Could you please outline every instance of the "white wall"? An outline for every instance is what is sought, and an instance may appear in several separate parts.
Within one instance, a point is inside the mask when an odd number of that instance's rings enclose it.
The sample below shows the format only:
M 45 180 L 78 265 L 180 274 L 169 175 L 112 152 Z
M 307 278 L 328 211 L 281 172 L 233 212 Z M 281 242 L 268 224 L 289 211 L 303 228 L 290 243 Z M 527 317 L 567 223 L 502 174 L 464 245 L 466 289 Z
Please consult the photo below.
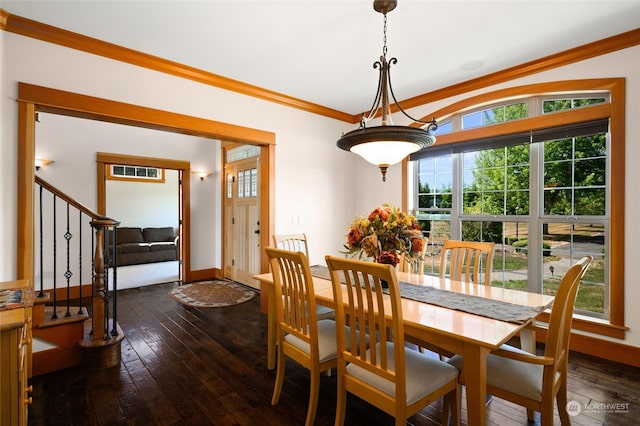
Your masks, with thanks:
M 220 166 L 220 141 L 92 120 L 41 113 L 36 124 L 36 158 L 53 159 L 54 163 L 37 171 L 38 175 L 94 211 L 97 209 L 96 152 L 104 152 L 185 161 L 190 163 L 192 170 L 217 170 Z M 120 221 L 122 226 L 177 226 L 178 204 L 177 172 L 173 171 L 164 185 L 124 182 L 107 180 L 107 216 Z M 219 217 L 219 202 L 216 203 L 221 187 L 220 176 L 217 172 L 203 181 L 194 175 L 185 177 L 191 180 L 191 216 L 192 226 L 208 224 L 211 218 Z M 221 235 L 221 227 L 216 225 L 195 227 L 198 231 L 191 236 L 192 270 L 211 268 L 221 263 L 221 244 L 217 236 Z M 124 204 L 117 203 L 118 197 L 109 196 L 113 190 L 136 194 L 155 193 L 154 198 L 163 197 L 165 208 L 157 210 L 138 208 L 137 204 L 142 203 L 152 194 L 143 197 L 121 197 L 131 200 Z M 142 186 L 143 190 L 138 192 L 137 186 Z
M 340 134 L 355 127 L 337 121 L 207 86 L 8 33 L 3 41 L 4 72 L 2 76 L 2 130 L 0 186 L 3 192 L 0 224 L 5 232 L 0 257 L 0 280 L 15 278 L 16 164 L 17 110 L 15 100 L 19 81 L 241 125 L 274 132 L 277 142 L 276 153 L 275 186 L 276 233 L 305 231 L 310 237 L 311 263 L 322 263 L 325 254 L 335 254 L 341 249 L 348 224 L 355 214 L 366 213 L 379 203 L 390 202 L 400 205 L 401 196 L 400 165 L 390 167 L 386 184 L 381 182 L 378 169 L 355 156 L 337 149 L 335 143 Z M 516 86 L 537 82 L 600 77 L 623 77 L 627 78 L 626 171 L 626 268 L 625 273 L 626 325 L 630 327 L 625 344 L 640 346 L 640 310 L 635 309 L 635 301 L 640 300 L 640 289 L 636 284 L 634 261 L 638 256 L 637 242 L 640 236 L 640 225 L 635 214 L 640 206 L 640 196 L 633 185 L 640 180 L 640 169 L 635 164 L 640 157 L 640 121 L 640 102 L 637 97 L 640 92 L 640 46 L 628 49 L 481 90 L 422 106 L 409 111 L 412 116 L 429 116 L 431 112 L 465 97 L 510 86 Z M 218 258 L 208 267 L 220 267 Z M 393 118 L 400 125 L 405 120 Z M 297 225 L 292 217 L 300 218 Z
M 8 192 L 3 192 L 2 226 L 9 232 L 2 242 L 0 280 L 15 278 L 16 258 L 14 249 L 16 238 L 15 195 L 6 198 L 4 194 L 15 194 L 17 150 L 17 85 L 18 81 L 48 87 L 270 131 L 276 134 L 276 155 L 275 210 L 276 232 L 283 233 L 303 228 L 313 240 L 311 262 L 323 263 L 325 253 L 337 254 L 341 247 L 347 224 L 353 216 L 352 209 L 342 201 L 351 199 L 354 155 L 339 151 L 335 145 L 338 136 L 352 126 L 334 120 L 185 80 L 16 35 L 7 32 L 4 42 L 5 55 L 13 59 L 5 63 L 7 69 L 2 84 L 2 145 L 3 161 L 2 180 Z M 192 238 L 203 236 L 202 241 L 192 244 L 192 267 L 196 269 L 221 267 L 219 232 L 221 207 L 216 197 L 206 196 L 219 189 L 221 159 L 216 157 L 211 164 L 198 165 L 191 159 L 193 169 L 213 170 L 213 174 L 202 182 L 196 176 L 192 176 Z M 77 196 L 90 207 L 95 205 L 94 196 L 80 187 L 95 188 L 95 150 L 166 158 L 187 159 L 181 148 L 162 147 L 152 154 L 148 152 L 152 144 L 130 145 L 127 141 L 107 136 L 103 139 L 99 133 L 95 136 L 81 138 L 72 144 L 90 145 L 92 154 L 82 152 L 58 158 L 50 169 L 66 166 L 63 162 L 82 157 L 83 168 L 76 170 L 81 179 L 61 176 L 66 191 Z M 212 208 L 198 208 L 212 202 L 214 213 L 199 214 Z M 301 217 L 301 224 L 293 226 L 292 216 Z M 203 226 L 213 220 L 213 227 Z M 216 245 L 212 256 L 212 244 Z
M 165 170 L 165 181 L 160 183 L 116 180 L 106 180 L 106 216 L 119 219 L 121 227 L 163 227 L 170 226 L 174 228 L 178 227 L 179 208 L 178 197 L 179 192 L 178 181 L 178 170 Z

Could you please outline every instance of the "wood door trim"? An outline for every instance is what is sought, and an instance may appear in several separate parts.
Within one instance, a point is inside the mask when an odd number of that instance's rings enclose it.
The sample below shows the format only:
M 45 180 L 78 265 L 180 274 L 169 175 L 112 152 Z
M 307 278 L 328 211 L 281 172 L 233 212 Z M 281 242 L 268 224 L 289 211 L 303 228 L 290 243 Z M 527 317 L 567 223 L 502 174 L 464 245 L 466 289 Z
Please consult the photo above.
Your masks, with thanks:
M 261 146 L 263 165 L 260 178 L 265 180 L 273 178 L 273 161 L 275 161 L 275 134 L 271 132 L 243 127 L 185 115 L 99 98 L 18 82 L 18 161 L 17 278 L 34 281 L 34 219 L 33 215 L 34 201 L 35 121 L 37 112 L 41 111 L 64 115 L 161 130 L 221 140 L 225 143 L 229 141 Z M 262 182 L 263 198 L 261 204 L 261 214 L 265 222 L 265 233 L 261 237 L 261 244 L 269 243 L 266 237 L 274 232 L 274 199 L 273 182 Z M 184 278 L 188 279 L 190 272 L 190 259 L 185 257 Z M 264 254 L 261 259 L 261 268 L 264 272 L 268 267 Z M 191 210 L 187 199 L 184 208 L 185 214 Z M 184 228 L 185 235 L 191 230 Z
M 97 211 L 99 214 L 106 215 L 106 170 L 109 165 L 116 164 L 149 167 L 155 167 L 173 170 L 182 171 L 183 175 L 190 176 L 190 162 L 176 160 L 111 153 L 98 152 L 96 155 L 97 177 Z M 190 263 L 190 207 L 190 180 L 183 180 L 182 183 L 183 188 L 181 192 L 182 199 L 179 208 L 183 210 L 179 214 L 183 219 L 182 227 L 183 231 L 182 241 L 180 245 L 181 251 L 179 258 L 183 266 L 182 270 L 191 272 Z M 180 277 L 183 281 L 188 282 L 190 277 L 190 272 L 188 276 Z

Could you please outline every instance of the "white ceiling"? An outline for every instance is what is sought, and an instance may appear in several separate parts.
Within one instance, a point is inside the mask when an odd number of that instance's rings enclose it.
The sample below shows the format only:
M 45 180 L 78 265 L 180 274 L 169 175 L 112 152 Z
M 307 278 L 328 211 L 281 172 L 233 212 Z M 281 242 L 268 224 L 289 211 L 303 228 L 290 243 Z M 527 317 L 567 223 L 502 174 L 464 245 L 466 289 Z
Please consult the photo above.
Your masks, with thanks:
M 383 16 L 373 10 L 372 0 L 287 0 L 113 1 L 94 0 L 72 1 L 0 0 L 0 7 L 10 13 L 184 64 L 351 114 L 363 112 L 371 106 L 377 85 L 378 72 L 372 66 L 382 53 Z M 388 58 L 397 57 L 398 63 L 391 68 L 391 79 L 397 99 L 404 99 L 507 68 L 640 27 L 640 0 L 623 1 L 615 0 L 467 0 L 398 0 L 398 7 L 388 14 Z

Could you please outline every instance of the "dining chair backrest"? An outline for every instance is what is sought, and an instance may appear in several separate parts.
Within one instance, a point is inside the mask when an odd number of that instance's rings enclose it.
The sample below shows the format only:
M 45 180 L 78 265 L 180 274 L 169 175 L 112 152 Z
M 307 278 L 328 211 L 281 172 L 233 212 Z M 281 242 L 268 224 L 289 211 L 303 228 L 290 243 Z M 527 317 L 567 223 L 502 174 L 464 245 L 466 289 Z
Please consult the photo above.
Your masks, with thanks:
M 394 385 L 396 398 L 404 403 L 406 397 L 405 380 L 404 328 L 398 282 L 394 268 L 388 265 L 365 261 L 327 256 L 326 261 L 331 277 L 336 307 L 338 370 L 338 376 L 344 374 L 347 364 L 352 363 Z M 378 389 L 372 389 L 370 393 L 375 394 L 375 401 L 368 401 L 376 405 L 396 405 L 388 394 Z M 365 336 L 375 336 L 376 341 L 395 343 L 391 345 L 380 344 L 378 351 L 357 351 L 361 347 L 365 347 Z M 348 392 L 354 390 L 349 387 L 367 386 L 354 377 L 345 380 Z M 349 319 L 350 325 L 348 336 L 344 330 L 345 317 Z M 383 289 L 384 282 L 388 287 L 388 297 Z M 346 350 L 349 341 L 351 350 Z M 393 321 L 386 320 L 393 317 Z
M 489 242 L 482 242 L 451 240 L 446 240 L 441 251 L 440 268 L 440 277 L 470 283 L 490 285 L 491 279 L 492 262 L 495 243 Z
M 311 337 L 317 335 L 317 322 L 315 304 L 316 306 L 312 277 L 306 255 L 300 251 L 283 250 L 267 247 L 265 250 L 269 259 L 274 283 L 274 300 L 282 302 L 276 304 L 276 309 L 279 326 L 285 333 L 290 333 L 310 345 L 312 354 L 318 343 Z
M 390 265 L 345 258 L 326 256 L 326 261 L 330 274 L 336 308 L 337 370 L 338 382 L 335 426 L 344 424 L 348 392 L 353 394 L 395 417 L 395 425 L 406 425 L 406 419 L 434 401 L 444 396 L 442 424 L 448 424 L 450 412 L 452 425 L 459 425 L 458 406 L 460 388 L 458 381 L 458 370 L 453 366 L 406 347 L 401 298 L 395 268 Z M 368 350 L 363 350 L 368 338 L 371 343 Z M 346 318 L 350 323 L 345 327 Z
M 580 282 L 593 259 L 593 256 L 585 256 L 577 262 L 564 274 L 562 278 L 555 296 L 549 319 L 547 337 L 545 349 L 545 356 L 556 360 L 556 364 L 560 363 L 564 363 L 565 369 L 568 360 L 569 344 L 572 321 L 575 303 Z M 553 374 L 558 370 L 559 366 L 557 364 Z
M 303 252 L 309 259 L 309 252 L 307 238 L 305 232 L 300 234 L 293 234 L 273 235 L 273 240 L 275 247 L 284 250 L 292 251 L 296 252 L 298 251 Z
M 286 365 L 285 357 L 292 359 L 310 371 L 310 382 L 309 401 L 305 426 L 312 426 L 315 420 L 319 394 L 320 372 L 329 371 L 336 366 L 336 347 L 335 322 L 330 319 L 318 320 L 313 281 L 307 256 L 301 251 L 282 250 L 267 246 L 264 250 L 268 256 L 273 277 L 274 300 L 276 307 L 277 323 L 278 359 L 276 377 L 272 399 L 272 405 L 277 404 L 281 393 Z
M 398 272 L 403 272 L 424 274 L 424 258 L 427 250 L 428 242 L 428 238 L 422 238 L 422 245 L 419 256 L 414 259 L 409 259 L 406 255 L 402 254 L 400 257 L 400 261 L 398 265 Z

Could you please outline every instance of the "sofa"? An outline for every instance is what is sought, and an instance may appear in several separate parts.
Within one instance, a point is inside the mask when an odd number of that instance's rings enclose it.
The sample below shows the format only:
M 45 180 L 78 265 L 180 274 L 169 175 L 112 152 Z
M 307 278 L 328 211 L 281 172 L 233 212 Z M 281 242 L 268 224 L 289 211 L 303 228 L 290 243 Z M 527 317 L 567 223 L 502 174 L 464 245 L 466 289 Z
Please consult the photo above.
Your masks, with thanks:
M 178 260 L 178 238 L 176 231 L 173 227 L 150 227 L 146 228 L 130 227 L 117 227 L 116 258 L 115 262 L 118 267 L 122 266 Z M 113 251 L 114 231 L 108 230 L 108 255 L 113 257 Z

